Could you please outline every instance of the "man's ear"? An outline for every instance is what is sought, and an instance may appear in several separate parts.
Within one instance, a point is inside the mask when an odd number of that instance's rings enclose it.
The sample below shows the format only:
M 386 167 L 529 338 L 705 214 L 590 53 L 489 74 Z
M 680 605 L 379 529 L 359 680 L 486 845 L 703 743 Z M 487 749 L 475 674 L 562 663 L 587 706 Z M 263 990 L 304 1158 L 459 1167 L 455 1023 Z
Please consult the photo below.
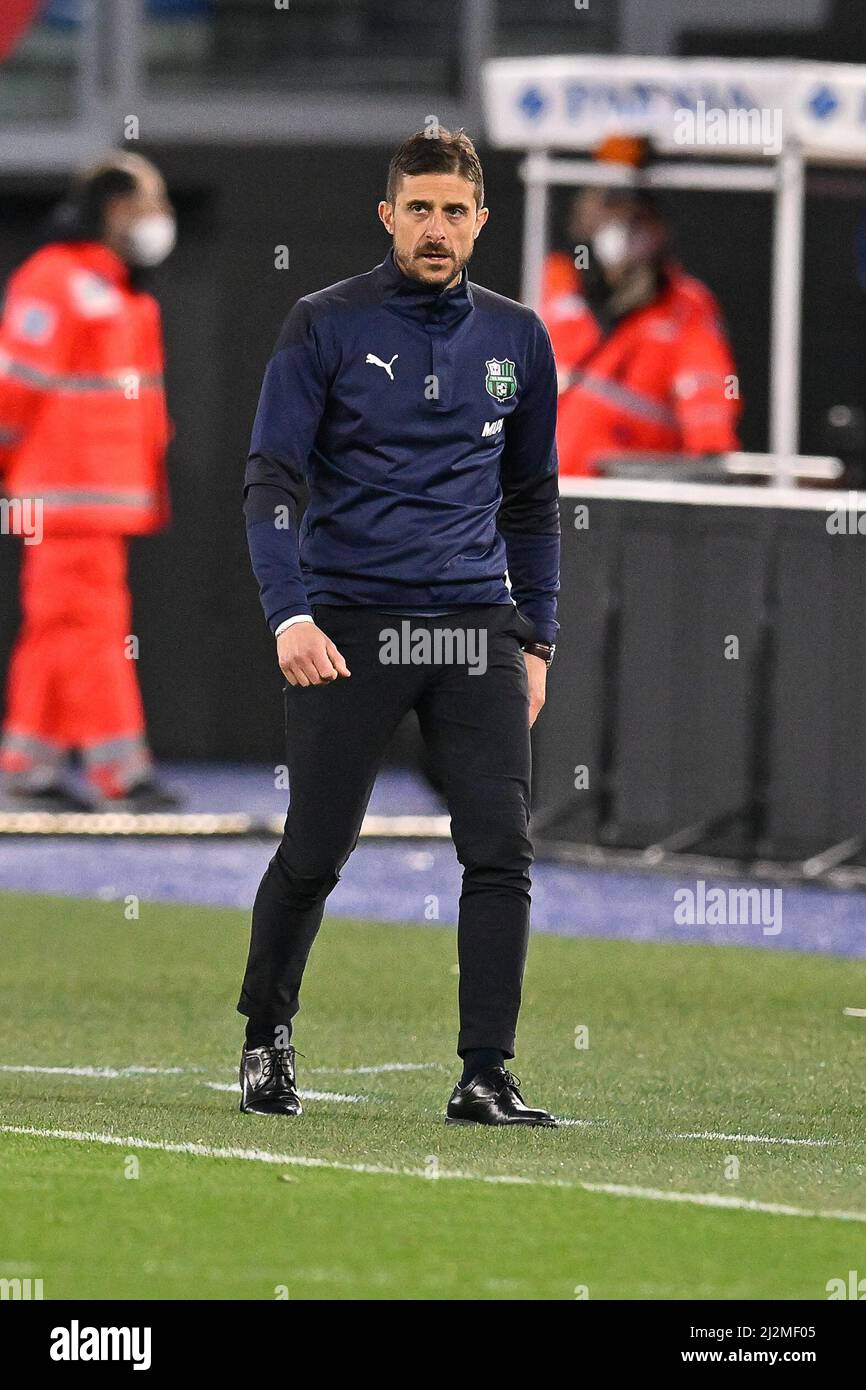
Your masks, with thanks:
M 485 207 L 478 210 L 476 218 L 476 223 L 473 235 L 476 240 L 481 230 L 486 223 L 489 216 L 489 209 Z
M 383 199 L 379 202 L 377 211 L 382 222 L 389 234 L 393 235 L 394 227 L 394 214 L 393 205 Z

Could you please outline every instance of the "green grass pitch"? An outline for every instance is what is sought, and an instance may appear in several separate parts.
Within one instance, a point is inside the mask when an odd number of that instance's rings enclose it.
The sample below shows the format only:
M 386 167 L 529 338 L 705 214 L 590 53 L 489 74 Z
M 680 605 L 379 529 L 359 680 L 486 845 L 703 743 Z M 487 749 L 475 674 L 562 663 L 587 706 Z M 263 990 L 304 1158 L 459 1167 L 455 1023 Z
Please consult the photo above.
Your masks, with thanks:
M 534 937 L 531 948 L 516 1068 L 528 1098 L 580 1123 L 549 1131 L 508 1132 L 443 1125 L 442 1112 L 455 1077 L 456 955 L 453 929 L 326 919 L 313 956 L 296 1031 L 301 1087 L 362 1099 L 308 1101 L 302 1120 L 242 1117 L 232 1091 L 242 1026 L 233 1009 L 247 942 L 247 917 L 240 912 L 142 903 L 139 920 L 126 921 L 123 904 L 3 894 L 0 903 L 4 993 L 0 1067 L 0 1277 L 42 1278 L 45 1299 L 575 1299 L 825 1299 L 828 1280 L 866 1271 L 866 1145 L 863 1120 L 866 1020 L 843 1016 L 844 1007 L 866 1004 L 863 962 L 774 951 Z M 13 1068 L 154 1068 L 158 1071 L 102 1077 Z M 8 1132 L 10 1128 L 114 1138 L 118 1143 Z M 727 1207 L 661 1198 L 658 1194 L 721 1197 Z M 356 1070 L 414 1062 L 418 1070 Z M 182 1144 L 203 1146 L 203 1154 L 165 1150 Z M 574 1046 L 578 1028 L 588 1029 L 588 1048 Z M 260 1151 L 253 1160 L 211 1150 Z

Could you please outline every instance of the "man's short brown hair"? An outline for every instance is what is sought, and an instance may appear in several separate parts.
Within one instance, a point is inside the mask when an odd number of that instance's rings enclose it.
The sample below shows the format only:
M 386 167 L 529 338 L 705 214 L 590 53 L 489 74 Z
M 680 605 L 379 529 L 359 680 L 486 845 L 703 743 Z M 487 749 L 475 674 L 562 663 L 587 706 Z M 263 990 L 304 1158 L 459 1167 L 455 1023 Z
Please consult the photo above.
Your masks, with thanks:
M 390 161 L 387 180 L 386 199 L 393 207 L 402 177 L 430 173 L 458 174 L 474 185 L 476 206 L 483 207 L 484 192 L 482 166 L 472 141 L 462 129 L 455 132 L 435 126 L 431 131 L 420 131 L 408 138 L 397 150 Z

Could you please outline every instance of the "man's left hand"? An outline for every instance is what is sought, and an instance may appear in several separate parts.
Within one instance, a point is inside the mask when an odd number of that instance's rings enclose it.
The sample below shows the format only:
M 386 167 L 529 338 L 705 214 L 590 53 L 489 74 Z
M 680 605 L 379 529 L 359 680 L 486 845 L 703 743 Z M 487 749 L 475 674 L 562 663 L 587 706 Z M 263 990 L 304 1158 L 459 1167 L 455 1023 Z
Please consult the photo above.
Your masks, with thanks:
M 531 729 L 545 702 L 546 694 L 547 664 L 541 657 L 524 652 L 524 659 L 527 671 L 529 690 L 529 724 Z

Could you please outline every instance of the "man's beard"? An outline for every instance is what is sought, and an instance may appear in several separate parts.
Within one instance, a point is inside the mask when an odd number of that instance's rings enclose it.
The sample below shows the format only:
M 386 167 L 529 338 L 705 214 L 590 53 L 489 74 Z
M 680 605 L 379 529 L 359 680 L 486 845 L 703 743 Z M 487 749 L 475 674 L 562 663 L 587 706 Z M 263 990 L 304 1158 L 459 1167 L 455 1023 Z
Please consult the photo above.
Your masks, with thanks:
M 400 270 L 409 277 L 427 285 L 444 289 L 460 276 L 471 258 L 474 248 L 474 244 L 463 258 L 449 253 L 450 265 L 450 272 L 446 281 L 441 281 L 427 278 L 421 271 L 422 263 L 419 258 L 419 253 L 413 252 L 407 257 L 398 252 L 395 243 L 394 250 L 395 260 Z

